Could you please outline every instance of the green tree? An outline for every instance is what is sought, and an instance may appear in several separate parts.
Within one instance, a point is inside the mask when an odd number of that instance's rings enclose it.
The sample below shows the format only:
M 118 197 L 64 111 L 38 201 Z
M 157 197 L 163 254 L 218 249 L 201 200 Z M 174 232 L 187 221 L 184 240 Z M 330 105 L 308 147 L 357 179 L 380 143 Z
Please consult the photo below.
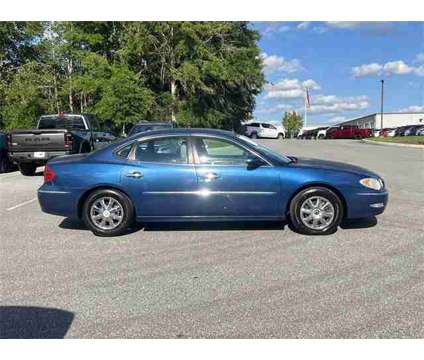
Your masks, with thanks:
M 282 123 L 284 127 L 288 133 L 290 137 L 294 136 L 303 126 L 303 117 L 294 111 L 290 112 L 285 112 L 283 118 Z
M 259 33 L 250 29 L 247 22 L 47 22 L 43 23 L 0 23 L 0 111 L 7 126 L 22 127 L 29 125 L 31 118 L 45 112 L 93 112 L 118 124 L 135 122 L 141 119 L 152 120 L 175 120 L 182 125 L 231 129 L 239 127 L 241 121 L 250 118 L 255 104 L 255 97 L 261 90 L 264 80 L 258 43 Z

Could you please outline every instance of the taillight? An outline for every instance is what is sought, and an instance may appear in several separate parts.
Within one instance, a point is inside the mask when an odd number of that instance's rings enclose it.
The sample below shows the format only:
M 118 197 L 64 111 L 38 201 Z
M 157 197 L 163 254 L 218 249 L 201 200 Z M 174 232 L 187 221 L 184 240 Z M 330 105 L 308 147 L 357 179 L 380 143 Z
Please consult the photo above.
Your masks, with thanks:
M 45 183 L 49 182 L 53 182 L 56 177 L 56 173 L 47 165 L 45 165 L 44 172 L 44 181 Z
M 66 133 L 64 135 L 64 142 L 65 146 L 70 147 L 72 147 L 72 134 Z

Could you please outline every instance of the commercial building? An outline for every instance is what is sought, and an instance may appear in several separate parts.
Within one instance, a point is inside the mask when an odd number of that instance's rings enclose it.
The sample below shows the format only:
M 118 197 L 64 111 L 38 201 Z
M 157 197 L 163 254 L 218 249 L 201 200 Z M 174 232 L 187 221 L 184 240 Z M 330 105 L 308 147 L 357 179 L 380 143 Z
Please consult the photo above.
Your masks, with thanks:
M 407 112 L 397 113 L 383 113 L 383 127 L 381 124 L 381 113 L 374 113 L 363 116 L 339 123 L 338 125 L 356 125 L 362 128 L 371 128 L 376 129 L 387 128 L 391 128 L 403 126 L 408 125 L 415 125 L 424 124 L 424 112 L 414 112 L 405 113 Z

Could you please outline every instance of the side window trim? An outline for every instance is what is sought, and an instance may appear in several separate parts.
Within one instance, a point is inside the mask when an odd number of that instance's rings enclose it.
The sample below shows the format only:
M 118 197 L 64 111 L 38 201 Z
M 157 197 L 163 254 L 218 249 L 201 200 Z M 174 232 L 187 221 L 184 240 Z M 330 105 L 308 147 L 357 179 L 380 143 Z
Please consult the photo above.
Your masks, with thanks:
M 211 166 L 211 164 L 202 164 L 200 161 L 195 144 L 195 138 L 206 138 L 219 140 L 227 142 L 232 144 L 245 150 L 251 155 L 259 158 L 265 162 L 266 166 L 272 167 L 273 165 L 267 160 L 262 156 L 256 152 L 253 151 L 249 148 L 237 142 L 230 139 L 223 139 L 223 138 L 211 135 L 203 135 L 199 134 L 199 135 L 190 135 L 191 150 L 193 154 L 193 163 L 197 166 Z M 221 166 L 225 167 L 232 166 L 237 166 L 241 167 L 245 166 L 240 164 L 236 165 L 227 164 L 229 165 L 219 164 L 215 164 L 214 167 L 217 166 L 217 167 Z

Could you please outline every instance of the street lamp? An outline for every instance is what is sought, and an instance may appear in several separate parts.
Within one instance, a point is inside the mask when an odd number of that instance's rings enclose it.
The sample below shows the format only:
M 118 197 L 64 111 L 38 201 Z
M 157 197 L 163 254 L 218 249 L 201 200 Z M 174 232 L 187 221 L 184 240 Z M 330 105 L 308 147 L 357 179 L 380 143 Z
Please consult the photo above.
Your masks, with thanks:
M 381 131 L 383 128 L 383 113 L 384 97 L 384 80 L 381 80 Z

